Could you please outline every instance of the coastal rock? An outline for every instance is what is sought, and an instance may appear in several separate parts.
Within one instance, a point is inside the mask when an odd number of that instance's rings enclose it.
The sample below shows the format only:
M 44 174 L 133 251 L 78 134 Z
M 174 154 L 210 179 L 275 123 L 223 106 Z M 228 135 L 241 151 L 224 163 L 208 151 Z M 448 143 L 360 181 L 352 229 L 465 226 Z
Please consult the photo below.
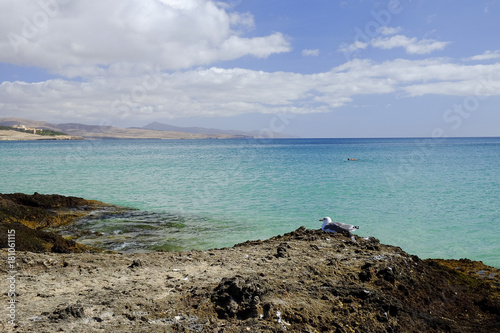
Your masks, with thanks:
M 55 227 L 71 223 L 76 219 L 82 217 L 88 212 L 94 210 L 113 207 L 115 206 L 92 200 L 88 200 L 78 197 L 64 196 L 55 194 L 49 195 L 44 195 L 36 192 L 32 195 L 20 193 L 8 194 L 0 194 L 0 221 L 7 222 L 19 222 L 33 229 L 43 229 L 51 227 Z
M 80 304 L 71 305 L 65 304 L 63 304 L 58 306 L 58 307 L 53 313 L 48 316 L 49 319 L 53 321 L 66 320 L 76 318 L 83 318 L 85 315 L 84 307 Z
M 8 223 L 0 222 L 0 248 L 8 248 L 8 231 L 15 230 L 15 243 L 16 251 L 46 252 L 63 253 L 76 253 L 88 251 L 93 252 L 100 252 L 101 250 L 89 247 L 64 238 L 54 233 L 30 228 L 18 222 Z
M 94 210 L 103 209 L 109 209 L 115 206 L 92 200 L 87 200 L 82 198 L 57 195 L 43 195 L 35 192 L 32 196 L 20 193 L 10 194 L 0 194 L 0 248 L 8 247 L 7 242 L 8 230 L 15 230 L 16 242 L 16 251 L 67 253 L 88 251 L 95 252 L 100 250 L 89 247 L 64 238 L 52 232 L 44 231 L 44 229 L 70 224 Z
M 240 276 L 236 276 L 231 278 L 223 278 L 221 282 L 214 291 L 211 297 L 212 302 L 215 304 L 215 309 L 220 319 L 226 319 L 235 318 L 242 320 L 252 318 L 256 318 L 263 313 L 261 309 L 261 299 L 267 289 L 264 282 L 257 276 L 244 277 Z
M 500 332 L 500 270 L 468 259 L 456 260 L 431 259 L 422 260 L 398 247 L 382 244 L 378 240 L 302 228 L 262 241 L 249 241 L 230 248 L 203 251 L 120 254 L 100 253 L 40 253 L 15 251 L 16 311 L 15 327 L 9 326 L 6 317 L 0 320 L 0 328 L 5 331 L 28 332 L 86 331 L 161 332 L 325 332 L 464 332 L 485 333 Z M 2 301 L 6 304 L 11 281 L 0 278 L 0 290 L 4 290 Z M 5 259 L 10 252 L 3 248 L 2 254 Z M 39 201 L 38 207 L 45 205 Z

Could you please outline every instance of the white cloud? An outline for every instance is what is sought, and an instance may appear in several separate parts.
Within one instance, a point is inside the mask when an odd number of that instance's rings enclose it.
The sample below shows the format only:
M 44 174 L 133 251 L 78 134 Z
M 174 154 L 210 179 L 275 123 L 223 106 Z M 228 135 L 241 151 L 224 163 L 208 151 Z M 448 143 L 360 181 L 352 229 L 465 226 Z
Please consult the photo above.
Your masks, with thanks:
M 254 26 L 253 16 L 248 13 L 229 13 L 212 0 L 136 0 L 124 1 L 118 0 L 96 1 L 74 0 L 40 1 L 18 0 L 14 2 L 0 2 L 0 29 L 7 38 L 0 40 L 0 62 L 40 67 L 62 75 L 86 75 L 99 71 L 99 66 L 106 66 L 119 62 L 160 65 L 163 69 L 172 70 L 183 69 L 225 60 L 231 60 L 248 55 L 265 58 L 271 54 L 290 51 L 290 46 L 284 35 L 278 32 L 265 36 L 244 38 L 243 34 Z
M 469 58 L 469 60 L 480 61 L 487 60 L 496 59 L 500 58 L 500 50 L 491 51 L 489 50 L 483 53 L 484 54 L 474 56 Z
M 365 50 L 369 45 L 375 48 L 390 49 L 401 47 L 405 49 L 408 54 L 427 54 L 435 51 L 444 49 L 451 42 L 442 42 L 430 39 L 422 39 L 412 38 L 402 35 L 396 35 L 389 37 L 380 37 L 373 38 L 368 42 L 362 42 L 357 40 L 351 44 L 342 43 L 337 51 L 347 54 L 351 54 L 360 50 Z M 380 31 L 381 35 L 392 35 L 401 30 L 400 27 L 396 28 L 382 27 Z
M 351 44 L 347 44 L 345 43 L 341 44 L 339 48 L 338 49 L 339 52 L 347 53 L 351 53 L 355 52 L 359 50 L 362 50 L 367 48 L 369 44 L 364 42 L 359 41 L 355 41 L 355 42 Z
M 60 79 L 37 83 L 15 82 L 3 82 L 0 86 L 0 106 L 3 116 L 15 116 L 22 113 L 24 117 L 37 119 L 43 114 L 58 120 L 70 119 L 96 123 L 103 119 L 126 119 L 149 120 L 194 116 L 228 116 L 249 113 L 273 113 L 277 111 L 288 113 L 328 112 L 335 108 L 348 105 L 358 96 L 395 93 L 406 97 L 434 94 L 464 96 L 483 96 L 500 95 L 500 63 L 484 65 L 466 65 L 443 58 L 411 60 L 398 59 L 380 63 L 368 60 L 353 60 L 326 72 L 306 75 L 288 72 L 266 72 L 237 68 L 229 69 L 217 68 L 195 69 L 181 72 L 165 73 L 158 68 L 122 63 L 101 70 L 106 72 L 101 76 L 94 76 L 85 82 L 79 82 Z
M 304 56 L 319 56 L 320 52 L 320 50 L 318 49 L 305 49 L 300 53 Z
M 400 27 L 392 27 L 382 26 L 380 29 L 380 33 L 384 35 L 393 35 L 398 33 L 403 29 Z
M 416 38 L 410 38 L 403 35 L 395 35 L 395 36 L 383 38 L 379 37 L 372 40 L 371 44 L 373 47 L 385 49 L 391 49 L 399 47 L 403 47 L 407 53 L 412 54 L 427 54 L 437 50 L 441 50 L 445 48 L 451 42 L 442 42 L 430 39 L 425 39 L 419 40 Z
M 411 96 L 420 96 L 432 94 L 459 96 L 474 96 L 478 97 L 491 96 L 498 96 L 500 91 L 500 81 L 497 80 L 491 81 L 475 78 L 476 79 L 465 80 L 457 82 L 443 82 L 420 84 L 412 85 L 405 87 L 405 91 Z
M 0 40 L 0 62 L 45 68 L 64 77 L 39 83 L 16 82 L 0 83 L 0 107 L 3 116 L 17 116 L 39 119 L 40 113 L 57 120 L 69 119 L 95 123 L 102 119 L 159 119 L 194 116 L 227 116 L 248 113 L 273 113 L 277 110 L 290 113 L 326 112 L 349 104 L 358 96 L 396 93 L 406 96 L 419 96 L 427 94 L 472 95 L 500 95 L 500 64 L 466 65 L 443 58 L 416 60 L 399 59 L 383 62 L 355 59 L 326 72 L 313 74 L 300 74 L 289 72 L 267 72 L 236 68 L 207 68 L 211 63 L 248 56 L 265 57 L 275 53 L 290 51 L 291 47 L 285 36 L 278 32 L 263 36 L 245 35 L 255 25 L 252 14 L 228 12 L 227 8 L 211 0 L 109 0 L 105 1 L 59 0 L 50 2 L 20 0 L 13 2 L 0 2 L 0 31 L 10 38 Z M 340 51 L 351 52 L 372 47 L 387 49 L 401 47 L 411 54 L 426 54 L 443 48 L 449 43 L 397 35 L 401 28 L 383 27 L 379 33 L 383 35 L 366 42 L 359 41 L 341 46 Z M 470 59 L 478 61 L 500 58 L 500 51 L 488 51 Z M 304 49 L 303 56 L 319 56 L 319 49 Z M 70 79 L 82 76 L 80 81 Z M 44 7 L 49 2 L 53 7 Z

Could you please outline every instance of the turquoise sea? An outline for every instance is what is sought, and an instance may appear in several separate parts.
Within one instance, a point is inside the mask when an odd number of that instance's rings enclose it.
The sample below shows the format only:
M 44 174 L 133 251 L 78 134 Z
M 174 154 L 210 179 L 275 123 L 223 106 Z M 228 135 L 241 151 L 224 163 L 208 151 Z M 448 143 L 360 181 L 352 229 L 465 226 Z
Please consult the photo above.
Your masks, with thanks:
M 79 233 L 81 242 L 123 251 L 203 249 L 228 246 L 250 239 L 263 239 L 292 231 L 301 226 L 317 229 L 321 226 L 319 219 L 329 215 L 333 220 L 359 225 L 358 235 L 377 237 L 381 242 L 402 247 L 406 251 L 424 258 L 470 258 L 500 268 L 500 138 L 481 138 L 399 139 L 306 139 L 228 140 L 119 140 L 0 142 L 0 193 L 38 193 L 78 196 L 133 208 L 116 214 L 102 212 L 60 232 L 68 234 Z

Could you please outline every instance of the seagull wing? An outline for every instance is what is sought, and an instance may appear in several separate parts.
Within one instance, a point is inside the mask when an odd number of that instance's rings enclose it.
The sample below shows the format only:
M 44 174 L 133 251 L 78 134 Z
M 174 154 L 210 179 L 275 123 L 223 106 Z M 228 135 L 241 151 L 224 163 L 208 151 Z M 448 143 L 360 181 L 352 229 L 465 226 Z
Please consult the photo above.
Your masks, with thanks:
M 323 228 L 324 231 L 335 232 L 341 232 L 346 230 L 340 227 L 334 223 L 327 223 Z
M 356 226 L 349 224 L 338 222 L 333 222 L 330 224 L 335 224 L 337 228 L 348 231 L 356 231 L 354 230 L 359 229 L 359 226 Z

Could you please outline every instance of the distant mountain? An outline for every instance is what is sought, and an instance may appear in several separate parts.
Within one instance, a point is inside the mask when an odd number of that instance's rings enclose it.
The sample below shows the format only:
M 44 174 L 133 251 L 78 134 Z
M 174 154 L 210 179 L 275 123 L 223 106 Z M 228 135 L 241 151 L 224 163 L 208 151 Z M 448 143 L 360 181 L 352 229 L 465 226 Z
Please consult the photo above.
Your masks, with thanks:
M 153 130 L 160 131 L 170 131 L 188 133 L 196 134 L 215 135 L 228 135 L 246 137 L 258 137 L 262 134 L 257 131 L 248 131 L 226 130 L 210 128 L 196 127 L 180 127 L 161 123 L 157 122 L 154 122 L 140 128 L 143 129 Z M 279 133 L 273 133 L 273 138 L 288 138 L 293 136 Z
M 77 130 L 95 133 L 97 132 L 101 132 L 112 129 L 114 127 L 110 126 L 88 125 L 76 123 L 65 123 L 56 125 L 60 130 L 64 131 L 69 130 L 67 131 Z
M 250 138 L 259 137 L 259 131 L 250 132 L 194 127 L 180 127 L 154 122 L 146 126 L 139 128 L 119 128 L 111 126 L 88 125 L 76 123 L 71 123 L 55 124 L 42 121 L 37 121 L 18 118 L 0 118 L 0 126 L 24 125 L 33 128 L 47 129 L 55 131 L 63 132 L 71 136 L 77 136 L 89 139 L 202 139 L 211 138 L 216 139 L 239 138 Z M 278 138 L 291 137 L 280 134 L 276 134 L 272 137 Z
M 161 131 L 169 131 L 182 132 L 200 134 L 219 134 L 240 135 L 244 135 L 248 134 L 240 131 L 225 130 L 209 128 L 195 127 L 182 127 L 174 126 L 157 122 L 153 122 L 141 128 L 144 129 L 154 130 Z

